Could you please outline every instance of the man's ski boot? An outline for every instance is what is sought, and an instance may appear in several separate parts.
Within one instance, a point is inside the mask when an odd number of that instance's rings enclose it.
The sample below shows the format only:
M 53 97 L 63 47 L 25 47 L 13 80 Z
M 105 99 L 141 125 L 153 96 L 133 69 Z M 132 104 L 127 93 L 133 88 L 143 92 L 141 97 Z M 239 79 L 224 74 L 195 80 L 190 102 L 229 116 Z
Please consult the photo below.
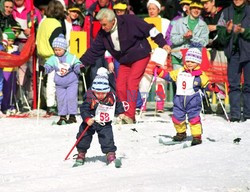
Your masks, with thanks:
M 124 116 L 122 120 L 122 124 L 134 124 L 135 122 L 133 119 L 125 115 Z
M 198 145 L 202 143 L 201 136 L 194 136 L 192 142 L 191 141 L 191 146 Z
M 186 132 L 182 132 L 184 133 L 178 133 L 173 137 L 173 141 L 184 141 L 182 140 L 186 139 Z
M 85 156 L 86 152 L 81 152 L 79 151 L 76 158 L 76 161 L 73 166 L 74 167 L 82 166 L 84 164 L 85 160 Z

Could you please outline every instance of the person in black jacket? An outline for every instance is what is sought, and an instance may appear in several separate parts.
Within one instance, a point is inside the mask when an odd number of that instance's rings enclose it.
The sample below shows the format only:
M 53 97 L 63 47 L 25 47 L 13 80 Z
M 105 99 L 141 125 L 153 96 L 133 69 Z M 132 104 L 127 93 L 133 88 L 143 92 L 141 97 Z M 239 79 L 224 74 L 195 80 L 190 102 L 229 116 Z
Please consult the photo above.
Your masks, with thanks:
M 122 102 L 119 102 L 114 94 L 110 92 L 110 88 L 107 74 L 98 75 L 98 73 L 93 82 L 91 89 L 85 95 L 83 101 L 84 101 L 80 108 L 80 113 L 83 120 L 82 124 L 80 126 L 79 131 L 77 135 L 77 140 L 81 135 L 88 125 L 89 127 L 87 131 L 76 147 L 77 147 L 78 153 L 74 167 L 79 166 L 84 164 L 85 159 L 85 155 L 90 146 L 94 133 L 97 132 L 99 141 L 101 148 L 102 152 L 107 155 L 107 164 L 108 164 L 115 160 L 116 156 L 115 152 L 117 149 L 114 142 L 112 127 L 111 123 L 115 115 L 119 115 L 121 119 L 125 116 L 123 115 L 124 109 Z

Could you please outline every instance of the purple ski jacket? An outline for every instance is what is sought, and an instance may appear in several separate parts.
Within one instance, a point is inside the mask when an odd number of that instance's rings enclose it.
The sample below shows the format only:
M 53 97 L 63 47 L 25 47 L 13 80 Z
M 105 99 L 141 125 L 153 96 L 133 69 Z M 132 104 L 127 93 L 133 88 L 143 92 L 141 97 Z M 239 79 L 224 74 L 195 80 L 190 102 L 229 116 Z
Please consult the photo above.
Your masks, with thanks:
M 108 50 L 111 55 L 121 64 L 127 64 L 132 63 L 143 58 L 147 57 L 151 51 L 151 48 L 149 44 L 147 39 L 150 35 L 150 30 L 155 26 L 147 23 L 145 21 L 134 15 L 124 15 L 115 17 L 117 18 L 118 33 L 121 51 L 116 51 L 112 42 L 110 32 L 105 32 L 104 30 L 100 29 L 96 38 L 96 39 L 92 45 L 80 59 L 84 66 L 90 65 L 95 63 L 95 60 L 104 55 L 104 51 Z M 163 47 L 166 43 L 161 32 L 153 38 L 154 42 L 158 44 L 159 47 Z

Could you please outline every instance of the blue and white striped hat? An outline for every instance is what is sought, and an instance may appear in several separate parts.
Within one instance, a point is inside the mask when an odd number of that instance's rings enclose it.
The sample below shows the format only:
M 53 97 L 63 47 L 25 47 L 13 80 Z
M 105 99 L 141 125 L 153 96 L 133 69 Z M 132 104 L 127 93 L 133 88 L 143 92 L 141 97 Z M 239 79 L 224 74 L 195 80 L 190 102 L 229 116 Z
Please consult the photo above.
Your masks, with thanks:
M 108 77 L 97 75 L 94 80 L 92 84 L 91 90 L 93 91 L 100 92 L 110 92 L 110 89 L 109 82 L 107 78 Z
M 65 50 L 67 50 L 68 45 L 67 41 L 64 36 L 65 35 L 61 34 L 53 40 L 52 45 L 53 48 L 61 48 Z
M 202 60 L 202 56 L 201 51 L 197 48 L 189 48 L 187 52 L 185 57 L 185 61 L 191 61 L 196 63 L 201 64 Z

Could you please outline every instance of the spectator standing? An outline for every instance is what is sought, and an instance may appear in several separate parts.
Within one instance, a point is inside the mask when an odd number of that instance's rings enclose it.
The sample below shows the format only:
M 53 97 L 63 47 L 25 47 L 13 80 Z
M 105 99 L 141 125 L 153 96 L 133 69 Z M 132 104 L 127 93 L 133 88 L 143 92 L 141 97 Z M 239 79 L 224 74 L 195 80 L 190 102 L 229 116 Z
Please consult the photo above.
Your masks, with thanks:
M 225 49 L 224 47 L 225 54 L 228 60 L 228 68 L 227 75 L 228 73 L 229 90 L 230 112 L 231 116 L 230 120 L 233 122 L 239 122 L 242 116 L 241 113 L 241 96 L 242 94 L 243 106 L 243 120 L 250 119 L 250 75 L 249 77 L 250 71 L 250 42 L 250 7 L 245 0 L 233 0 L 233 3 L 228 7 L 224 9 L 222 13 L 217 26 L 218 34 L 218 40 L 225 45 Z M 241 76 L 243 72 L 244 78 L 244 82 L 241 90 Z
M 91 43 L 89 43 L 90 47 L 92 45 L 94 40 L 95 40 L 99 30 L 101 29 L 101 26 L 99 22 L 96 18 L 96 16 L 101 9 L 104 8 L 113 9 L 113 2 L 110 0 L 97 0 L 97 1 L 93 3 L 90 7 L 87 12 L 87 15 L 85 21 L 87 23 L 84 23 L 90 27 L 85 28 L 88 29 L 87 31 L 89 39 L 88 41 Z M 108 70 L 108 64 L 106 60 L 105 59 L 104 55 L 100 55 L 100 57 L 96 60 L 94 65 L 89 66 L 87 69 L 87 75 L 86 73 L 87 81 L 87 86 L 90 87 L 94 78 L 95 78 L 98 68 L 103 67 L 107 68 Z M 109 77 L 109 81 L 111 84 L 111 88 L 114 92 L 115 88 L 115 81 L 114 74 L 110 74 Z
M 203 5 L 199 2 L 194 1 L 190 5 L 190 15 L 187 16 L 179 19 L 174 23 L 170 36 L 172 44 L 172 49 L 177 49 L 188 48 L 193 45 L 197 44 L 202 47 L 205 47 L 208 43 L 208 38 L 209 30 L 205 22 L 200 18 L 201 12 L 203 8 Z M 172 61 L 173 69 L 177 69 L 181 67 L 182 67 L 183 63 L 182 62 L 182 53 L 179 51 L 175 52 L 172 52 Z
M 134 15 L 128 15 L 116 16 L 112 10 L 105 8 L 107 9 L 101 9 L 96 18 L 100 23 L 102 27 L 98 34 L 96 39 L 92 45 L 80 59 L 85 66 L 93 64 L 96 59 L 103 55 L 107 49 L 113 57 L 120 62 L 119 74 L 117 79 L 116 90 L 120 101 L 127 101 L 130 105 L 129 109 L 125 113 L 124 123 L 134 123 L 135 119 L 135 112 L 138 88 L 139 88 L 139 83 L 144 73 L 145 69 L 150 57 L 151 48 L 146 38 L 150 36 L 159 46 L 170 52 L 170 47 L 166 43 L 161 33 L 151 24 L 146 23 L 146 22 Z
M 203 4 L 204 8 L 203 18 L 207 25 L 208 25 L 209 31 L 209 42 L 206 48 L 210 48 L 211 57 L 210 58 L 211 63 L 214 70 L 225 70 L 227 67 L 227 59 L 224 53 L 224 45 L 218 40 L 217 25 L 217 24 L 222 13 L 223 8 L 221 7 L 217 7 L 216 5 L 216 1 L 214 0 L 200 0 Z M 203 100 L 204 108 L 204 112 L 207 113 L 212 113 L 212 111 L 211 107 L 208 102 L 210 101 L 205 99 Z M 221 106 L 218 102 L 216 113 L 223 113 L 222 108 L 221 110 Z M 222 83 L 217 83 L 218 86 L 225 91 L 225 82 L 220 82 Z
M 20 25 L 22 30 L 20 34 L 18 36 L 16 40 L 16 44 L 19 46 L 19 51 L 21 51 L 31 33 L 31 13 L 32 9 L 30 5 L 30 0 L 14 0 L 14 5 L 13 13 L 12 13 L 14 18 Z M 18 68 L 17 74 L 17 78 L 19 86 L 20 86 L 18 94 L 18 98 L 20 99 L 19 104 L 20 108 L 21 106 L 21 109 L 25 102 L 24 97 L 26 97 L 29 103 L 29 105 L 32 105 L 33 99 L 33 73 L 32 56 L 28 61 Z M 34 8 L 34 22 L 35 28 L 37 28 L 40 21 L 41 21 L 42 17 L 40 11 L 36 8 Z
M 170 39 L 170 35 L 174 24 L 176 21 L 177 20 L 181 18 L 186 17 L 188 14 L 189 16 L 190 11 L 190 7 L 189 7 L 191 2 L 193 1 L 190 0 L 181 0 L 180 3 L 182 10 L 180 11 L 178 11 L 177 15 L 172 19 L 167 30 L 165 37 L 166 40 L 168 45 L 171 46 L 172 46 L 172 43 Z
M 0 5 L 0 37 L 2 41 L 2 34 L 5 29 L 10 28 L 13 26 L 17 26 L 18 25 L 17 23 L 13 17 L 12 12 L 13 12 L 14 4 L 12 0 L 1 0 Z
M 64 19 L 65 18 L 63 5 L 58 1 L 57 0 L 53 0 L 49 2 L 49 3 L 45 13 L 46 17 L 43 20 L 39 25 L 37 32 L 36 40 L 37 48 L 38 55 L 40 56 L 42 60 L 41 65 L 43 65 L 48 58 L 54 54 L 53 48 L 52 47 L 52 43 L 55 38 L 59 36 L 59 34 L 63 33 L 63 29 L 61 23 Z M 55 87 L 54 78 L 55 72 L 50 72 L 47 77 L 46 90 L 46 95 L 47 113 L 48 115 L 52 115 L 56 113 Z
M 162 19 L 160 15 L 161 9 L 161 5 L 158 1 L 154 0 L 149 0 L 147 3 L 148 14 L 150 18 L 160 18 L 161 20 L 161 34 L 162 32 L 164 38 L 170 22 L 168 19 L 163 18 Z M 152 72 L 155 67 L 155 63 L 148 63 L 146 70 L 140 83 L 140 93 L 145 94 L 142 96 L 145 102 L 146 99 L 147 101 L 148 93 L 154 75 Z M 166 83 L 163 79 L 156 77 L 156 111 L 161 113 L 164 112 L 164 104 L 166 95 L 165 94 L 165 87 Z M 147 110 L 146 109 L 146 104 L 144 101 L 143 111 Z M 154 52 L 154 49 L 151 51 Z

